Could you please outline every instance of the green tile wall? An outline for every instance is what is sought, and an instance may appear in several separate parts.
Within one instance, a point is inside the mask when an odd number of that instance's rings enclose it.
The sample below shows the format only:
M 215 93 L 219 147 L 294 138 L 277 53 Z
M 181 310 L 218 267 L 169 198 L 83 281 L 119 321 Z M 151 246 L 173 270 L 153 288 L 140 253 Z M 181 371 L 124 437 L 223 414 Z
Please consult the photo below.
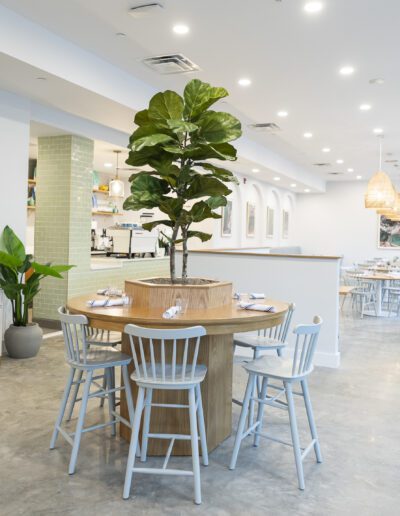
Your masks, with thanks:
M 74 296 L 89 293 L 111 285 L 119 288 L 123 287 L 125 279 L 131 279 L 168 274 L 168 259 L 145 259 L 127 263 L 122 268 L 102 270 L 90 270 L 90 245 L 92 181 L 91 172 L 93 165 L 93 141 L 73 135 L 45 137 L 38 138 L 37 197 L 35 223 L 35 258 L 40 262 L 67 263 L 77 265 L 61 280 L 47 278 L 43 281 L 41 291 L 35 299 L 33 314 L 35 318 L 50 319 L 57 319 L 57 308 L 66 303 L 67 299 Z

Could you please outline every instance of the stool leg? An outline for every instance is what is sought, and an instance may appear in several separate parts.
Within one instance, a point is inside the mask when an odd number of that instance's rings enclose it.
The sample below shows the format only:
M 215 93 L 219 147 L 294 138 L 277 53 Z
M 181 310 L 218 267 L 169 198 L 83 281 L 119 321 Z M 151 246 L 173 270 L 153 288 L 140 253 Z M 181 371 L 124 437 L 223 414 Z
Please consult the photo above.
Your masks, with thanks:
M 147 388 L 146 393 L 144 405 L 144 417 L 142 433 L 142 441 L 141 458 L 141 462 L 146 462 L 147 458 L 148 435 L 149 431 L 151 412 L 152 393 L 153 389 Z
M 202 460 L 204 466 L 208 466 L 209 463 L 208 458 L 208 450 L 206 436 L 204 416 L 202 402 L 201 387 L 199 383 L 196 386 L 197 410 L 197 414 L 199 430 L 201 444 Z
M 251 427 L 253 423 L 254 419 L 254 403 L 255 403 L 251 398 L 249 404 L 248 423 L 248 427 Z M 254 349 L 253 356 L 253 360 L 254 360 L 260 357 L 260 353 L 257 347 L 255 348 Z M 252 394 L 252 396 L 255 396 L 256 392 L 259 394 L 259 389 L 255 387 L 258 387 L 258 382 L 256 381 Z
M 301 454 L 300 442 L 298 432 L 294 401 L 293 396 L 292 390 L 292 386 L 290 382 L 284 382 L 290 422 L 292 440 L 295 460 L 297 472 L 299 487 L 300 490 L 304 490 L 305 486 L 303 468 Z
M 103 382 L 102 384 L 103 390 L 105 390 L 107 386 L 107 383 L 106 370 L 104 370 Z M 102 396 L 100 400 L 100 407 L 103 408 L 104 406 L 105 400 L 105 396 Z
M 310 398 L 309 393 L 307 380 L 305 379 L 301 381 L 301 385 L 307 414 L 311 434 L 313 439 L 315 439 L 314 449 L 316 457 L 318 464 L 323 462 L 318 436 L 314 419 L 312 407 Z
M 76 400 L 78 395 L 80 384 L 79 382 L 82 380 L 83 372 L 83 370 L 79 370 L 78 373 L 76 383 L 73 390 L 73 394 L 70 401 L 70 406 L 67 414 L 66 421 L 70 421 L 72 417 L 74 406 L 75 408 Z
M 124 384 L 127 404 L 129 417 L 131 427 L 131 431 L 133 429 L 134 415 L 135 412 L 133 403 L 131 387 L 129 377 L 128 368 L 126 364 L 121 367 L 122 371 L 122 379 Z M 137 448 L 137 452 L 136 456 L 140 458 L 140 447 L 138 443 Z
M 237 432 L 236 434 L 234 447 L 229 468 L 231 470 L 235 469 L 236 464 L 244 429 L 245 427 L 246 417 L 248 412 L 250 399 L 254 390 L 256 376 L 250 373 L 249 376 L 244 399 L 240 416 L 239 421 Z
M 75 471 L 77 458 L 80 445 L 81 438 L 84 422 L 90 388 L 92 380 L 93 375 L 93 371 L 89 370 L 87 373 L 84 388 L 80 410 L 76 428 L 74 437 L 74 441 L 70 460 L 69 469 L 69 475 L 73 474 Z
M 192 461 L 193 466 L 194 486 L 194 498 L 195 504 L 201 504 L 201 494 L 200 471 L 199 452 L 198 441 L 198 437 L 197 420 L 196 411 L 195 388 L 193 387 L 189 389 L 189 409 L 190 425 L 191 439 Z
M 143 405 L 145 390 L 143 387 L 139 387 L 135 413 L 134 416 L 133 428 L 132 428 L 130 445 L 125 478 L 123 493 L 123 499 L 128 499 L 130 494 L 131 484 L 135 459 L 136 449 L 138 444 L 138 440 L 141 418 L 142 413 L 143 409 Z
M 259 402 L 258 405 L 257 415 L 257 419 L 258 425 L 255 431 L 257 432 L 261 432 L 264 408 L 264 404 Z M 263 377 L 262 382 L 261 391 L 259 394 L 260 399 L 264 400 L 266 397 L 268 385 L 268 379 L 267 377 Z M 253 446 L 258 447 L 259 445 L 260 437 L 261 436 L 256 433 L 255 432 Z
M 111 425 L 111 435 L 114 436 L 116 435 L 116 428 L 115 407 L 115 392 L 109 392 L 107 396 L 108 400 L 108 405 L 110 421 L 114 421 L 114 424 Z M 112 371 L 111 370 L 112 368 L 105 369 L 106 389 L 111 391 L 114 387 Z
M 59 428 L 61 425 L 65 411 L 72 384 L 75 373 L 75 368 L 74 370 L 71 366 L 70 370 L 66 385 L 65 386 L 63 395 L 59 411 L 56 422 L 54 428 L 50 444 L 50 449 L 54 449 L 57 437 L 59 432 Z

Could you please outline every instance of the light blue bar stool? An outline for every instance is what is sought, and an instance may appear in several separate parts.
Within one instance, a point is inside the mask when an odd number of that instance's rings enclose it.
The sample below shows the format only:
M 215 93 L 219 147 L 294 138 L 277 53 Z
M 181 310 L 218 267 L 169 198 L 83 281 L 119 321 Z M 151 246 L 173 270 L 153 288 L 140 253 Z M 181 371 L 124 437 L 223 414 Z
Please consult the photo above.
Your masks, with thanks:
M 270 350 L 275 350 L 278 356 L 282 356 L 282 351 L 287 345 L 287 336 L 294 312 L 296 307 L 294 303 L 291 303 L 281 324 L 267 329 L 258 330 L 257 335 L 249 335 L 245 333 L 238 333 L 234 334 L 233 345 L 234 343 L 234 354 L 237 346 L 253 350 L 253 360 L 254 360 L 260 357 L 262 352 Z M 250 427 L 254 419 L 254 402 L 251 398 L 249 409 L 249 425 Z M 238 405 L 242 406 L 242 401 L 232 398 L 232 402 Z M 260 392 L 261 386 L 261 381 L 257 380 L 256 387 L 259 393 Z
M 123 331 L 129 335 L 135 369 L 130 378 L 138 385 L 138 396 L 131 437 L 123 494 L 124 500 L 129 498 L 133 473 L 194 476 L 194 500 L 197 505 L 201 503 L 200 464 L 199 459 L 199 438 L 201 446 L 203 465 L 208 465 L 208 454 L 200 385 L 207 372 L 206 366 L 197 364 L 201 336 L 206 335 L 206 330 L 201 326 L 179 329 L 150 329 L 128 324 Z M 157 406 L 189 409 L 190 435 L 154 433 L 150 432 L 151 406 Z M 140 425 L 143 410 L 144 414 L 142 441 L 141 461 L 145 462 L 147 458 L 147 444 L 149 438 L 168 439 L 170 442 L 162 468 L 135 467 L 135 455 L 137 451 Z M 167 467 L 174 443 L 177 439 L 190 440 L 192 451 L 192 470 L 174 469 Z M 189 404 L 152 404 L 152 390 L 187 390 Z M 183 350 L 177 343 L 182 343 Z
M 310 451 L 314 449 L 317 462 L 322 463 L 322 457 L 308 389 L 308 377 L 313 370 L 313 359 L 322 322 L 321 318 L 316 315 L 312 325 L 298 325 L 293 332 L 296 336 L 296 341 L 293 359 L 287 359 L 271 356 L 264 356 L 244 365 L 249 376 L 236 436 L 229 469 L 235 469 L 241 442 L 249 434 L 254 433 L 254 446 L 258 446 L 260 437 L 293 447 L 298 479 L 299 489 L 304 490 L 305 486 L 303 467 L 303 461 Z M 262 423 L 264 404 L 277 408 L 287 410 L 289 414 L 292 442 L 287 442 L 277 437 L 262 432 Z M 312 439 L 306 448 L 301 448 L 300 443 L 293 395 L 303 396 Z M 244 429 L 251 399 L 259 405 L 255 423 Z M 261 392 L 254 396 L 255 386 L 258 378 L 262 378 Z M 293 392 L 293 384 L 300 384 L 302 392 Z M 272 396 L 267 394 L 267 386 L 278 393 Z M 272 385 L 268 383 L 269 379 L 278 382 L 282 382 L 282 385 Z M 279 399 L 282 395 L 286 395 L 286 402 Z
M 131 429 L 134 417 L 134 409 L 129 380 L 128 365 L 131 361 L 131 357 L 111 348 L 101 349 L 90 349 L 87 340 L 87 332 L 88 318 L 83 315 L 69 315 L 65 307 L 60 307 L 58 311 L 63 332 L 66 358 L 70 370 L 50 444 L 50 449 L 54 449 L 59 432 L 72 447 L 72 451 L 69 466 L 69 474 L 73 474 L 75 470 L 82 434 L 90 431 L 99 429 L 111 425 L 112 436 L 116 434 L 116 424 L 121 421 Z M 110 421 L 84 428 L 84 422 L 88 400 L 95 397 L 107 397 Z M 81 399 L 77 398 L 72 402 L 81 401 L 80 409 L 75 432 L 69 433 L 62 427 L 65 411 L 72 386 L 78 386 L 83 383 L 83 393 Z M 115 392 L 125 390 L 130 422 L 115 412 Z M 113 378 L 115 367 L 121 367 L 123 386 L 115 388 Z M 96 381 L 106 377 L 106 388 Z M 93 393 L 90 389 L 92 385 L 98 388 Z M 95 376 L 96 370 L 102 370 L 101 374 Z M 77 373 L 78 379 L 73 379 Z

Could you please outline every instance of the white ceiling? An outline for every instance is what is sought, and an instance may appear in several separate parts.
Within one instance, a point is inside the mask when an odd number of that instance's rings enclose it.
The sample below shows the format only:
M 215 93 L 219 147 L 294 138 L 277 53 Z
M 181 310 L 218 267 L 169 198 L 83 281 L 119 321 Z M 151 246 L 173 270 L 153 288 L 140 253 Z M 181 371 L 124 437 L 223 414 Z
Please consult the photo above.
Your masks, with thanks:
M 71 0 L 67 2 L 56 0 L 0 0 L 2 4 L 104 58 L 157 88 L 182 88 L 189 75 L 160 76 L 141 64 L 141 58 L 164 53 L 182 52 L 199 65 L 202 70 L 193 75 L 217 85 L 224 85 L 230 92 L 227 107 L 239 115 L 244 125 L 253 122 L 277 122 L 283 130 L 276 136 L 250 132 L 251 137 L 329 180 L 334 179 L 352 179 L 359 173 L 368 178 L 377 168 L 377 141 L 371 130 L 379 126 L 385 130 L 384 151 L 393 154 L 386 159 L 400 159 L 400 104 L 397 99 L 400 86 L 400 69 L 398 65 L 400 1 L 391 0 L 322 0 L 325 7 L 321 13 L 311 16 L 302 11 L 305 0 L 200 0 L 159 0 L 165 5 L 158 15 L 136 20 L 127 14 L 128 8 L 141 2 L 133 0 Z M 176 36 L 171 30 L 174 23 L 186 23 L 192 29 L 187 36 Z M 344 64 L 353 64 L 357 71 L 352 77 L 341 77 L 337 71 Z M 254 81 L 248 89 L 237 86 L 237 79 L 246 76 Z M 359 112 L 358 105 L 369 102 L 373 106 L 370 112 Z M 369 79 L 383 76 L 385 84 L 370 86 Z M 289 111 L 287 119 L 279 119 L 275 113 L 283 108 Z M 396 179 L 398 170 L 390 163 L 384 167 Z M 312 165 L 318 162 L 329 162 L 333 166 L 320 168 Z M 302 136 L 305 131 L 311 131 L 315 137 L 308 141 Z M 320 151 L 326 145 L 333 150 L 326 155 Z M 126 38 L 115 37 L 116 32 L 126 32 Z M 329 176 L 328 172 L 345 172 L 340 176 Z M 344 159 L 344 165 L 336 165 L 336 159 Z M 346 172 L 348 166 L 356 171 L 351 174 Z

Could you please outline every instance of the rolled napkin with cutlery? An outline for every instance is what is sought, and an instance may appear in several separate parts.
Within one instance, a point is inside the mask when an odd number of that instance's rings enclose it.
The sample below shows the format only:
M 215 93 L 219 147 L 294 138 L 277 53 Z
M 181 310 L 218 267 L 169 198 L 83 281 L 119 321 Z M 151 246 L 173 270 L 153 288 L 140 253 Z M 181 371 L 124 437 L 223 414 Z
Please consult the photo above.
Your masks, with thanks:
M 241 301 L 237 306 L 242 309 L 248 310 L 252 310 L 266 312 L 271 312 L 271 313 L 275 312 L 275 307 L 271 305 L 258 304 L 254 303 L 245 302 Z
M 249 298 L 252 299 L 263 299 L 265 298 L 265 294 L 263 293 L 250 293 Z
M 101 299 L 89 300 L 87 301 L 87 305 L 93 307 L 105 307 L 118 306 L 122 306 L 127 305 L 129 300 L 125 297 L 122 297 L 118 299 Z
M 170 319 L 174 317 L 178 314 L 180 310 L 178 306 L 172 306 L 165 311 L 162 316 L 165 319 Z

